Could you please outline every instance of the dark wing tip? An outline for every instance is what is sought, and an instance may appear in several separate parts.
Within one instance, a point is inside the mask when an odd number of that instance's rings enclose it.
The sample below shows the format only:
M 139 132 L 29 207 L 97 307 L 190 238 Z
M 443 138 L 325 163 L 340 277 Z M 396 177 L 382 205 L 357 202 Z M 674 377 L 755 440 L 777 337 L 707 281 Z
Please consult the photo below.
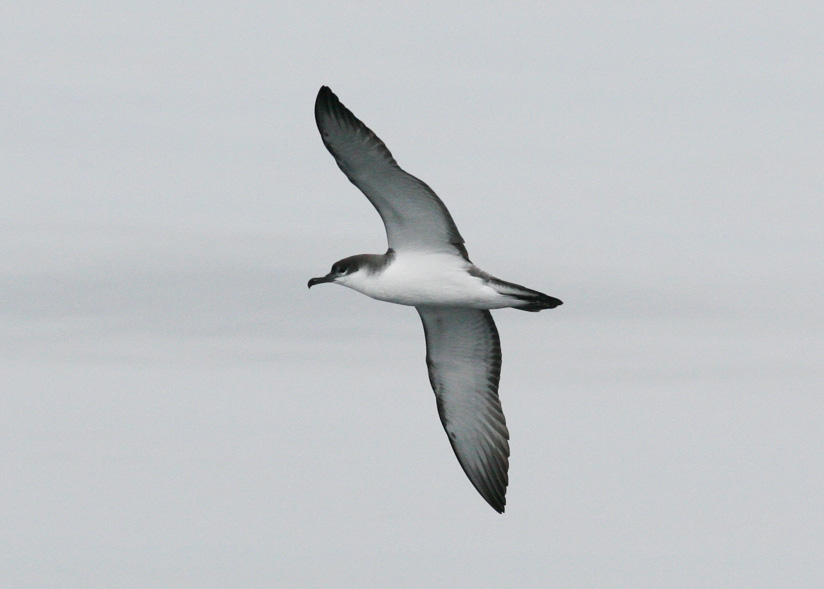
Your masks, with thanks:
M 329 119 L 333 119 L 339 128 L 347 128 L 356 132 L 362 128 L 371 135 L 371 132 L 365 126 L 347 107 L 342 104 L 337 96 L 328 86 L 322 86 L 318 93 L 315 104 L 315 113 L 316 123 L 325 141 L 329 122 Z
M 509 460 L 509 447 L 507 443 L 509 436 L 504 424 L 503 443 L 494 442 L 484 448 L 482 463 L 478 463 L 462 453 L 452 436 L 448 436 L 450 443 L 462 469 L 476 490 L 487 503 L 499 513 L 504 513 L 506 502 L 506 496 L 509 480 L 508 474 Z
M 359 119 L 344 105 L 340 101 L 328 86 L 322 86 L 318 93 L 315 104 L 315 118 L 317 126 L 324 144 L 336 159 L 339 165 L 351 180 L 352 166 L 357 160 L 369 157 L 370 152 L 377 154 L 378 161 L 397 168 L 397 164 L 383 142 Z M 346 148 L 354 151 L 354 155 L 344 157 L 341 151 Z
M 492 474 L 487 474 L 485 478 L 475 479 L 470 478 L 476 489 L 485 501 L 498 513 L 504 513 L 506 502 L 506 495 L 508 484 L 508 477 L 505 471 Z M 500 479 L 501 475 L 503 475 L 503 480 Z
M 466 467 L 460 459 L 458 461 L 475 489 L 492 508 L 499 513 L 503 513 L 506 507 L 506 491 L 509 484 L 509 477 L 507 472 L 509 468 L 509 447 L 506 453 L 497 457 L 503 464 L 494 464 L 491 455 L 483 471 L 474 470 Z
M 320 89 L 317 95 L 316 102 L 316 110 L 319 105 L 325 104 L 333 100 L 337 100 L 336 96 L 329 87 L 324 85 Z
M 453 448 L 463 471 L 481 497 L 498 513 L 505 513 L 506 495 L 508 484 L 508 457 L 503 459 L 506 464 L 497 466 L 487 463 L 488 470 L 474 466 L 470 466 L 458 452 L 453 443 Z
M 318 128 L 322 130 L 322 120 L 324 116 L 330 115 L 341 108 L 342 105 L 337 97 L 328 86 L 322 86 L 317 95 L 315 103 L 315 117 Z

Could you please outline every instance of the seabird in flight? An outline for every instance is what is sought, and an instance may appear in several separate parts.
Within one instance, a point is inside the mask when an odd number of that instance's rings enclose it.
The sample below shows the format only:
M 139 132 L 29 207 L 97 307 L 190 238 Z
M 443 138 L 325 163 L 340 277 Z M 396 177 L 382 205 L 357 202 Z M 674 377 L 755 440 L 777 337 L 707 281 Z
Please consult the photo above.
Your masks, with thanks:
M 509 435 L 498 394 L 501 360 L 500 338 L 489 310 L 508 307 L 535 312 L 563 304 L 557 298 L 496 278 L 471 263 L 463 240 L 447 208 L 428 185 L 401 169 L 383 142 L 345 107 L 326 85 L 319 90 L 315 105 L 315 117 L 323 142 L 349 180 L 362 191 L 377 210 L 384 223 L 389 246 L 386 254 L 360 254 L 337 261 L 326 276 L 310 279 L 308 286 L 331 282 L 348 287 L 375 299 L 415 307 L 422 319 L 426 343 L 426 361 L 440 419 L 461 467 L 482 497 L 500 514 L 504 511 L 508 479 Z

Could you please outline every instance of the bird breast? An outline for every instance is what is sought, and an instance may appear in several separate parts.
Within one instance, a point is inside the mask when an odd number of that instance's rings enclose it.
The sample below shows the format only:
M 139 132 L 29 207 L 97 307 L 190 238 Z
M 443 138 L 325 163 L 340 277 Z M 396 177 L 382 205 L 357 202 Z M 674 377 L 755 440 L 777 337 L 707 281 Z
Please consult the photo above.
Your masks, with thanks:
M 500 308 L 508 305 L 494 289 L 486 285 L 482 278 L 470 275 L 467 270 L 471 267 L 470 263 L 456 255 L 441 253 L 427 253 L 411 252 L 397 255 L 390 264 L 376 274 L 362 273 L 352 276 L 352 281 L 346 285 L 366 295 L 376 299 L 399 304 L 415 306 L 457 306 L 482 309 Z

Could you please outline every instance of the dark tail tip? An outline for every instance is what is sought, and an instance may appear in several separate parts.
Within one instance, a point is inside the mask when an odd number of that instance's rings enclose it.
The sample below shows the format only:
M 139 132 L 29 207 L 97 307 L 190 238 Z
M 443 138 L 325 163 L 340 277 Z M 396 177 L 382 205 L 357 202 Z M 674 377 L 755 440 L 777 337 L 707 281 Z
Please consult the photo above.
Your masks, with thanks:
M 515 307 L 517 309 L 532 312 L 538 312 L 542 310 L 554 308 L 563 304 L 562 300 L 546 295 L 540 294 L 540 296 L 530 297 L 523 297 L 525 304 Z

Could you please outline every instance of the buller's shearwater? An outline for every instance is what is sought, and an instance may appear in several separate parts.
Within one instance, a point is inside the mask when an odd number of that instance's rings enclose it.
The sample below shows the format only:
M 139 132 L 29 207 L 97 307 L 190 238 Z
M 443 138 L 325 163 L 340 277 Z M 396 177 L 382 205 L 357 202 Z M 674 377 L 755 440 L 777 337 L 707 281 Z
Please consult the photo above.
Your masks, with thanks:
M 337 261 L 327 275 L 309 280 L 308 287 L 323 283 L 337 283 L 379 300 L 416 307 L 423 323 L 426 343 L 426 362 L 440 418 L 459 463 L 478 492 L 498 512 L 503 514 L 508 480 L 509 435 L 498 394 L 501 360 L 500 338 L 489 310 L 508 307 L 534 312 L 562 305 L 561 300 L 490 275 L 470 262 L 463 240 L 447 208 L 429 186 L 401 169 L 383 142 L 346 108 L 326 85 L 319 90 L 315 105 L 315 117 L 323 142 L 349 180 L 362 191 L 377 210 L 384 223 L 389 245 L 386 254 L 360 254 Z

